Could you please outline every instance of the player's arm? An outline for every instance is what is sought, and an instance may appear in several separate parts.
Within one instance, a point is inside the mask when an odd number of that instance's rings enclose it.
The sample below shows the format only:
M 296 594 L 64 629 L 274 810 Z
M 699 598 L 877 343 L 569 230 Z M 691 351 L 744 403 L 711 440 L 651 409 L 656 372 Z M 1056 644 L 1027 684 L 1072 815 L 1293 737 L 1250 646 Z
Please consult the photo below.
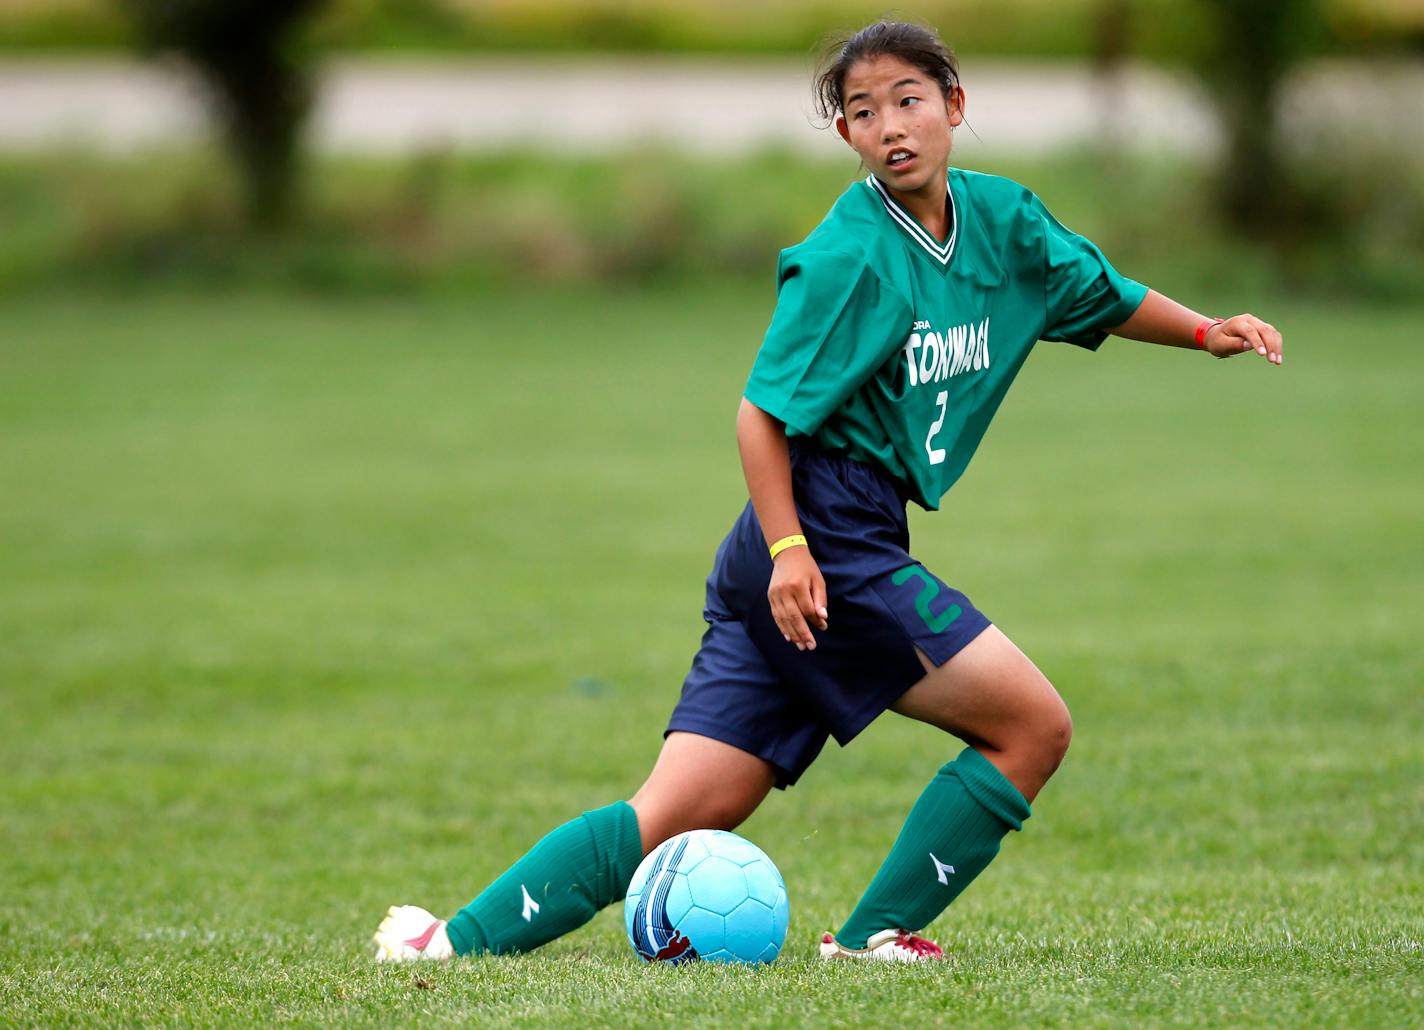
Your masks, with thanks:
M 1183 348 L 1196 348 L 1195 331 L 1208 318 L 1150 289 L 1142 303 L 1127 321 L 1109 330 L 1113 334 L 1124 338 Z M 1282 337 L 1275 327 L 1251 314 L 1239 314 L 1211 327 L 1204 337 L 1204 348 L 1216 357 L 1223 358 L 1252 350 L 1277 366 L 1282 362 Z
M 750 496 L 768 546 L 785 538 L 803 534 L 793 499 L 789 449 L 783 423 L 743 398 L 737 417 L 737 440 Z M 773 616 L 784 637 L 803 651 L 816 648 L 810 625 L 823 630 L 827 628 L 827 604 L 825 582 L 807 546 L 796 546 L 784 549 L 775 557 L 768 593 Z

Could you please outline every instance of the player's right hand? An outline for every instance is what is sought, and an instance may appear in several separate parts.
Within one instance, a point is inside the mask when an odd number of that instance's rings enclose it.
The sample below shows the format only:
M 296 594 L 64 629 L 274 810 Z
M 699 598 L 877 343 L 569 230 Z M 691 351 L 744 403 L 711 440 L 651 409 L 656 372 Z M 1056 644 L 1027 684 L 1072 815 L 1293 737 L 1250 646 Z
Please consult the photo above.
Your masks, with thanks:
M 768 595 L 772 614 L 785 639 L 801 650 L 814 650 L 816 645 L 811 626 L 824 631 L 828 626 L 827 598 L 825 582 L 807 546 L 797 546 L 781 551 L 774 560 Z
M 1204 348 L 1215 357 L 1224 358 L 1252 350 L 1274 365 L 1281 365 L 1283 358 L 1283 335 L 1272 325 L 1249 313 L 1233 316 L 1212 327 L 1205 336 Z

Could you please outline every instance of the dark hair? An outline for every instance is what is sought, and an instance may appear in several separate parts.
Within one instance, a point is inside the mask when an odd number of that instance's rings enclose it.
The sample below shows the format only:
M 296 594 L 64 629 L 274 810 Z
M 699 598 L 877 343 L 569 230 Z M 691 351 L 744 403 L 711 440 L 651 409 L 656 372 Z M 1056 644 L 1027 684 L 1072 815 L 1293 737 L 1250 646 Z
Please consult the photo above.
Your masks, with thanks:
M 919 69 L 938 85 L 947 98 L 959 84 L 957 60 L 951 49 L 942 42 L 933 30 L 911 23 L 891 21 L 881 21 L 862 29 L 847 39 L 837 39 L 828 45 L 818 67 L 813 89 L 815 106 L 818 114 L 829 123 L 844 109 L 843 91 L 845 79 L 851 67 L 859 62 L 887 55 L 897 57 Z

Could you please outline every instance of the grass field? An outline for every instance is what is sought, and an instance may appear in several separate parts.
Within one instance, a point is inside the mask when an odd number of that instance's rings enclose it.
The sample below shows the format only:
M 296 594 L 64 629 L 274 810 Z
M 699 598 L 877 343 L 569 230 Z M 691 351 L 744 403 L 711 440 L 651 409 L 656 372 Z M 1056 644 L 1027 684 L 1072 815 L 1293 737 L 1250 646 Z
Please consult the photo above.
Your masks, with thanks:
M 619 911 L 536 954 L 416 970 L 374 967 L 364 951 L 375 922 L 393 901 L 453 911 L 553 823 L 631 792 L 647 769 L 699 634 L 701 587 L 716 542 L 744 500 L 730 420 L 771 301 L 769 288 L 709 286 L 670 291 L 324 303 L 285 297 L 71 297 L 10 301 L 0 313 L 0 913 L 0 1025 L 377 1025 L 502 1021 L 519 1025 L 1096 1025 L 1100 1024 L 1419 1025 L 1424 1019 L 1424 665 L 1418 649 L 1424 588 L 1420 311 L 1249 301 L 1288 337 L 1283 369 L 1113 342 L 1098 355 L 1042 345 L 943 513 L 914 519 L 918 555 L 980 604 L 1052 677 L 1076 714 L 1068 762 L 994 867 L 932 929 L 956 960 L 934 968 L 826 968 L 814 958 L 815 933 L 842 918 L 879 861 L 912 799 L 955 742 L 889 715 L 846 750 L 832 749 L 790 793 L 774 795 L 743 831 L 776 858 L 790 887 L 793 927 L 783 959 L 765 970 L 642 968 L 623 939 Z M 1240 297 L 1188 298 L 1207 310 L 1236 310 Z

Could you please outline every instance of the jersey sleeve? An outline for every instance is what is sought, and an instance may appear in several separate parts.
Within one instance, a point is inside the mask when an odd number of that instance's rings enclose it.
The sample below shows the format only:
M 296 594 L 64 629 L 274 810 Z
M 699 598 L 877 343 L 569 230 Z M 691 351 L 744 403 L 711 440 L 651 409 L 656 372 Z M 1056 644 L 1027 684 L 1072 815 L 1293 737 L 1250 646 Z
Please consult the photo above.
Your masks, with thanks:
M 1147 293 L 1147 287 L 1123 276 L 1111 265 L 1096 245 L 1060 224 L 1036 196 L 1030 195 L 1030 219 L 1043 234 L 1045 295 L 1044 326 L 1041 339 L 1065 342 L 1096 350 L 1108 335 L 1107 330 L 1125 322 L 1141 304 Z
M 834 252 L 802 252 L 796 248 L 783 252 L 778 272 L 778 296 L 775 310 L 744 391 L 746 399 L 802 435 L 811 435 L 905 343 L 911 322 L 911 306 L 898 292 L 888 287 L 862 257 Z

